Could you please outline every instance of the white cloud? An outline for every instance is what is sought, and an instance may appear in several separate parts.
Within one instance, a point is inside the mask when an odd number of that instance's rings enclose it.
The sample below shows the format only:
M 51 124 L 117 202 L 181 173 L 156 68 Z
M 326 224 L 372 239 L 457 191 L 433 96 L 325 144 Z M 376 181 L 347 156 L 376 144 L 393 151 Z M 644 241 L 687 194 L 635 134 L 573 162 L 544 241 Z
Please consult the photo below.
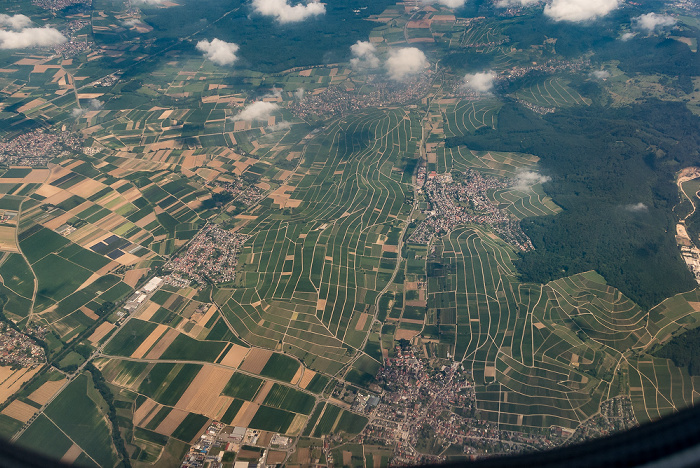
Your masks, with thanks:
M 168 0 L 131 0 L 131 3 L 137 5 L 160 5 L 166 2 Z
M 666 27 L 672 26 L 676 23 L 676 19 L 667 15 L 660 15 L 652 12 L 647 14 L 641 15 L 633 19 L 633 22 L 636 28 L 646 31 L 648 33 L 652 33 L 656 30 Z
M 648 211 L 648 206 L 645 204 L 641 202 L 634 204 L 625 205 L 625 210 L 632 212 L 643 212 Z
M 465 4 L 467 0 L 422 0 L 422 3 L 428 4 L 437 3 L 441 5 L 445 6 L 449 8 L 457 8 L 461 7 Z
M 551 177 L 543 175 L 533 171 L 523 171 L 516 174 L 514 183 L 513 187 L 517 190 L 526 190 L 530 187 L 537 184 L 541 184 L 550 181 Z
M 302 100 L 304 97 L 305 92 L 304 88 L 299 87 L 301 88 L 296 89 L 298 90 L 294 93 L 294 97 L 298 99 L 298 100 Z
M 256 101 L 245 107 L 240 113 L 233 117 L 233 121 L 244 120 L 248 121 L 257 120 L 267 120 L 274 112 L 278 110 L 280 106 L 276 103 L 261 101 Z
M 32 22 L 30 18 L 22 14 L 18 14 L 11 16 L 4 14 L 0 14 L 0 26 L 8 27 L 15 30 L 21 30 L 30 26 Z
M 126 27 L 132 27 L 141 24 L 141 22 L 140 20 L 135 18 L 131 18 L 131 19 L 126 20 L 121 24 Z
M 593 72 L 592 71 L 592 76 L 597 79 L 601 79 L 604 80 L 610 77 L 611 75 L 612 74 L 608 71 L 604 70 L 597 70 Z
M 424 53 L 419 49 L 412 47 L 393 50 L 389 53 L 389 57 L 386 61 L 385 66 L 389 74 L 390 78 L 398 81 L 402 80 L 411 75 L 419 73 L 428 65 L 428 61 Z
M 543 0 L 498 0 L 496 3 L 496 7 L 502 8 L 506 8 L 516 6 L 528 6 L 534 4 L 539 3 Z
M 216 38 L 215 37 L 212 41 L 202 40 L 198 42 L 196 46 L 197 50 L 203 52 L 206 58 L 218 65 L 224 66 L 234 64 L 238 59 L 236 53 L 239 49 L 238 45 L 234 43 L 229 43 Z
M 631 39 L 636 36 L 636 33 L 631 32 L 627 32 L 623 34 L 622 35 L 620 38 L 622 41 L 627 41 Z
M 325 5 L 317 2 L 312 2 L 304 4 L 297 4 L 293 6 L 289 4 L 289 0 L 252 0 L 252 6 L 256 12 L 264 16 L 271 16 L 281 23 L 299 22 L 311 17 L 325 14 Z
M 493 87 L 493 80 L 495 76 L 494 71 L 486 71 L 488 72 L 483 72 L 465 75 L 461 87 L 467 89 L 478 92 L 485 93 L 490 91 Z
M 72 116 L 77 118 L 82 116 L 84 114 L 89 111 L 94 111 L 98 110 L 102 108 L 104 104 L 100 101 L 96 99 L 90 99 L 85 107 L 81 108 L 74 108 L 72 111 Z
M 91 99 L 88 103 L 90 110 L 98 110 L 102 108 L 103 107 L 103 103 L 100 101 L 96 99 Z
M 380 61 L 376 55 L 376 47 L 368 41 L 358 41 L 350 47 L 353 57 L 350 61 L 353 68 L 357 70 L 366 69 L 372 69 L 380 66 Z
M 264 96 L 268 98 L 272 98 L 281 99 L 282 97 L 282 89 L 273 87 L 270 93 Z
M 622 0 L 552 0 L 552 2 L 546 5 L 544 9 L 544 14 L 557 21 L 581 22 L 595 19 L 606 15 L 620 6 Z
M 6 31 L 0 30 L 0 49 L 18 49 L 43 46 L 51 46 L 64 43 L 68 40 L 55 28 L 46 27 L 41 28 L 26 28 L 19 31 Z
M 273 125 L 267 127 L 266 131 L 273 132 L 277 131 L 286 130 L 290 128 L 291 127 L 291 123 L 287 121 L 281 121 Z

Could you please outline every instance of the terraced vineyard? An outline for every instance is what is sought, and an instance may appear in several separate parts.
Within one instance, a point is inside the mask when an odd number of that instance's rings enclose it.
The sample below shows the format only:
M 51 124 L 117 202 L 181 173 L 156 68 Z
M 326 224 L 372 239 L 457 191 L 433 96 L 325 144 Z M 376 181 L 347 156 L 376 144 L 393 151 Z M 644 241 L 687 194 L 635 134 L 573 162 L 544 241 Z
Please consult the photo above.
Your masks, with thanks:
M 580 95 L 579 93 L 567 86 L 566 82 L 557 78 L 551 78 L 533 83 L 528 87 L 524 87 L 516 93 L 516 97 L 523 100 L 538 106 L 545 107 L 566 107 L 580 105 L 589 105 L 590 101 Z
M 411 208 L 405 201 L 410 189 L 403 169 L 415 152 L 420 133 L 416 120 L 401 109 L 386 112 L 372 112 L 348 118 L 333 125 L 310 143 L 303 153 L 300 167 L 292 178 L 295 182 L 288 189 L 290 208 L 287 215 L 279 216 L 278 207 L 272 204 L 257 212 L 242 230 L 254 236 L 243 254 L 246 258 L 246 266 L 237 289 L 223 307 L 224 315 L 244 339 L 254 344 L 274 348 L 278 342 L 284 343 L 284 350 L 298 356 L 319 371 L 335 373 L 351 359 L 348 350 L 361 348 L 371 323 L 377 297 L 393 278 L 398 258 L 400 235 Z

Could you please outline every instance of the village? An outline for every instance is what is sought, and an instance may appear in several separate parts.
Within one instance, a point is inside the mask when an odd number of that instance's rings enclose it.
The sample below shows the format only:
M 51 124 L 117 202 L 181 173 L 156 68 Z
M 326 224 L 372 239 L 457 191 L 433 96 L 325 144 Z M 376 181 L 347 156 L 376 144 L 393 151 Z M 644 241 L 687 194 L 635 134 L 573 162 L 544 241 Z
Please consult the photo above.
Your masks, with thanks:
M 37 6 L 54 11 L 63 9 L 67 7 L 74 6 L 81 6 L 87 9 L 92 4 L 92 0 L 32 0 L 32 3 Z
M 550 449 L 560 445 L 580 442 L 637 426 L 630 397 L 618 397 L 602 402 L 599 413 L 585 422 L 576 430 L 553 426 L 548 433 L 540 434 L 503 430 L 495 423 L 479 419 L 478 405 L 471 374 L 459 361 L 449 365 L 429 361 L 422 357 L 417 347 L 403 342 L 395 348 L 395 357 L 387 359 L 377 376 L 377 383 L 382 390 L 381 397 L 358 394 L 353 410 L 361 411 L 363 405 L 371 421 L 352 443 L 394 446 L 394 454 L 389 466 L 403 466 L 445 462 L 447 458 L 444 452 L 459 445 L 462 454 L 473 459 L 500 453 L 520 453 Z M 331 444 L 326 444 L 329 457 Z M 367 405 L 374 398 L 377 404 Z
M 240 177 L 234 176 L 233 180 L 225 182 L 216 181 L 210 184 L 216 187 L 219 187 L 228 193 L 233 197 L 233 200 L 241 203 L 248 207 L 255 205 L 264 195 L 264 191 L 258 187 L 247 183 L 242 179 Z
M 46 360 L 45 350 L 35 340 L 11 327 L 10 325 L 4 322 L 0 322 L 0 366 L 8 366 L 20 368 L 32 368 L 39 364 L 43 364 Z
M 45 166 L 50 160 L 63 154 L 72 154 L 81 149 L 81 140 L 69 131 L 57 133 L 44 129 L 37 129 L 20 135 L 8 141 L 0 142 L 0 163 L 6 165 L 16 165 L 38 167 Z
M 328 116 L 347 113 L 371 107 L 381 107 L 393 104 L 402 104 L 417 100 L 427 92 L 431 85 L 433 76 L 432 71 L 425 71 L 416 77 L 398 85 L 389 81 L 377 75 L 369 75 L 365 84 L 373 89 L 370 93 L 362 94 L 337 86 L 332 86 L 312 95 L 306 96 L 301 100 L 290 103 L 289 108 L 299 117 L 303 119 L 316 115 L 324 115 Z
M 520 227 L 520 223 L 504 210 L 498 208 L 487 196 L 487 191 L 507 188 L 513 183 L 482 175 L 476 171 L 469 169 L 459 175 L 461 181 L 455 181 L 451 173 L 437 174 L 432 172 L 426 176 L 424 168 L 420 168 L 417 179 L 417 193 L 425 195 L 430 208 L 424 211 L 426 217 L 409 237 L 410 242 L 421 244 L 428 244 L 434 236 L 444 235 L 460 225 L 469 223 L 492 226 L 501 238 L 525 252 L 534 248 L 530 240 Z
M 196 235 L 188 245 L 187 250 L 165 264 L 164 269 L 171 271 L 176 274 L 176 278 L 184 277 L 201 285 L 208 282 L 219 283 L 230 282 L 234 280 L 238 257 L 242 246 L 247 240 L 248 236 L 232 232 L 221 228 L 213 224 L 208 224 Z

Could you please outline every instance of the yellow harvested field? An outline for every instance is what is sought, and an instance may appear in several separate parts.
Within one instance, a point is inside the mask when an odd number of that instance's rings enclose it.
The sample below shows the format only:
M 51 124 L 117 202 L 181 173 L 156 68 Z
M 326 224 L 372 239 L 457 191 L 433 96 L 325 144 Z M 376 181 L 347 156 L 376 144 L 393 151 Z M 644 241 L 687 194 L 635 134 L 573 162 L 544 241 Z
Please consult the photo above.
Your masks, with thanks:
M 69 188 L 68 191 L 74 194 L 83 198 L 88 198 L 106 188 L 104 184 L 93 179 L 86 179 Z
M 258 410 L 260 405 L 250 402 L 245 401 L 239 410 L 231 425 L 236 426 L 247 427 L 250 423 Z
M 174 408 L 170 412 L 162 422 L 158 426 L 155 430 L 155 432 L 165 435 L 170 436 L 175 429 L 181 424 L 188 414 L 187 412 Z
M 309 384 L 316 374 L 316 372 L 310 369 L 305 369 L 302 377 L 299 383 L 299 387 L 303 389 L 306 389 Z
M 150 303 L 147 307 L 142 310 L 137 317 L 138 318 L 142 320 L 146 321 L 150 320 L 155 313 L 160 307 L 160 305 L 153 303 L 149 301 Z
M 281 464 L 285 461 L 287 453 L 282 451 L 269 451 L 266 460 L 266 465 L 277 465 Z
M 46 382 L 28 396 L 29 399 L 41 405 L 48 403 L 51 398 L 57 393 L 66 382 L 66 378 L 59 380 Z
M 25 423 L 29 421 L 33 415 L 37 412 L 37 408 L 18 400 L 14 400 L 0 413 L 2 414 L 19 421 Z
M 40 183 L 45 181 L 48 177 L 50 173 L 50 169 L 34 169 L 28 174 L 22 178 L 11 178 L 3 179 L 3 183 Z M 25 166 L 12 166 L 19 168 L 25 168 L 29 169 L 31 167 Z
M 295 190 L 295 187 L 283 184 L 272 192 L 269 196 L 273 201 L 276 204 L 282 209 L 289 207 L 290 208 L 296 208 L 301 204 L 302 200 L 298 199 L 292 199 L 291 194 L 287 193 Z
M 61 189 L 57 187 L 45 184 L 38 188 L 36 192 L 35 193 L 39 195 L 43 196 L 47 198 L 51 197 L 63 191 Z
M 98 326 L 93 333 L 88 339 L 93 344 L 97 343 L 113 330 L 115 326 L 108 322 L 104 322 Z
M 79 93 L 78 95 L 78 99 L 92 99 L 97 98 L 103 95 L 105 93 Z
M 249 352 L 246 358 L 241 366 L 240 365 L 241 370 L 252 373 L 259 374 L 262 370 L 269 359 L 273 352 L 269 350 L 257 348 L 252 348 Z
M 144 357 L 144 356 L 158 340 L 169 328 L 165 325 L 159 324 L 139 346 L 136 350 L 132 353 L 131 358 L 140 359 Z
M 197 324 L 201 326 L 205 327 L 209 320 L 213 317 L 217 310 L 217 306 L 213 304 L 207 311 L 204 315 L 197 320 Z
M 253 402 L 255 403 L 262 404 L 274 385 L 274 381 L 266 380 L 256 396 Z
M 18 108 L 17 111 L 18 113 L 22 113 L 40 106 L 46 102 L 45 100 L 40 98 L 37 98 Z
M 234 122 L 234 131 L 239 131 L 246 130 L 251 128 L 251 126 L 250 122 L 241 120 L 238 120 Z
M 213 413 L 211 419 L 216 420 L 220 420 L 225 414 L 231 404 L 234 400 L 234 398 L 226 396 L 219 396 L 217 400 L 218 406 L 219 407 L 217 411 Z
M 23 384 L 30 379 L 40 370 L 39 366 L 32 369 L 24 368 L 17 370 L 13 370 L 8 366 L 0 366 L 0 403 L 4 403 L 10 397 L 19 390 L 22 385 Z
M 297 448 L 296 453 L 297 460 L 301 465 L 310 464 L 311 462 L 311 453 L 310 448 L 306 447 L 302 448 Z
M 297 385 L 299 381 L 300 381 L 304 372 L 304 366 L 300 366 L 297 370 L 290 383 L 293 385 Z
M 82 453 L 82 449 L 78 445 L 74 443 L 66 452 L 60 459 L 61 462 L 69 465 L 74 463 L 80 455 Z
M 234 344 L 231 349 L 227 352 L 226 356 L 221 360 L 220 364 L 234 368 L 238 368 L 248 352 L 248 348 L 238 345 Z
M 367 319 L 369 315 L 366 313 L 361 313 L 361 314 L 355 327 L 356 332 L 357 331 L 361 331 L 364 329 Z
M 307 419 L 306 415 L 297 414 L 287 430 L 286 434 L 293 436 L 298 435 L 305 426 Z
M 94 321 L 95 320 L 99 319 L 99 316 L 93 311 L 87 307 L 85 306 L 84 306 L 80 308 L 80 311 L 86 316 Z
M 396 331 L 394 338 L 397 341 L 402 339 L 411 340 L 418 334 L 420 333 L 420 331 L 416 331 L 403 329 L 400 329 Z
M 179 334 L 178 330 L 173 329 L 169 329 L 152 349 L 150 350 L 146 356 L 146 359 L 158 359 L 173 342 Z
M 44 201 L 45 204 L 51 204 L 55 205 L 59 204 L 72 197 L 73 195 L 66 191 L 61 190 L 60 192 L 50 197 L 45 200 Z
M 184 393 L 176 404 L 177 408 L 185 409 L 190 412 L 199 413 L 211 418 L 216 418 L 222 411 L 225 412 L 232 399 L 219 396 L 234 373 L 232 370 L 211 366 L 204 366 Z
M 152 413 L 154 408 L 156 408 L 159 404 L 153 400 L 149 398 L 140 406 L 138 408 L 134 413 L 133 417 L 133 421 L 135 425 L 140 425 L 144 419 Z
M 0 251 L 18 253 L 19 249 L 17 248 L 15 232 L 17 228 L 9 226 L 0 226 Z

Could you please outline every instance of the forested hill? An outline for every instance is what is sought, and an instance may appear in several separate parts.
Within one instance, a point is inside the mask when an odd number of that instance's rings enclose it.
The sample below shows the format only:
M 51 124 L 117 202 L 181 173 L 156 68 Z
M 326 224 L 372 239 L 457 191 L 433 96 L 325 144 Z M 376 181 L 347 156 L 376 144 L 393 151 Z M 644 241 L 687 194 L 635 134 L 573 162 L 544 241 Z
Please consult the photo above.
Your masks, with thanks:
M 653 353 L 654 356 L 673 360 L 674 364 L 679 367 L 683 367 L 687 369 L 691 376 L 696 376 L 700 375 L 700 328 L 696 328 L 675 337 Z
M 683 104 L 655 100 L 623 108 L 606 108 L 595 106 L 565 110 L 542 117 L 515 103 L 508 103 L 500 111 L 498 129 L 483 129 L 472 135 L 448 139 L 447 146 L 465 145 L 474 150 L 492 150 L 530 153 L 541 157 L 542 172 L 552 178 L 543 188 L 564 211 L 556 216 L 527 219 L 522 224 L 536 247 L 536 251 L 523 254 L 517 265 L 523 280 L 544 283 L 553 279 L 592 269 L 603 275 L 607 281 L 644 307 L 649 307 L 674 294 L 697 286 L 680 257 L 674 238 L 676 220 L 671 209 L 679 201 L 674 179 L 675 172 L 686 166 L 700 164 L 700 118 L 692 114 Z

